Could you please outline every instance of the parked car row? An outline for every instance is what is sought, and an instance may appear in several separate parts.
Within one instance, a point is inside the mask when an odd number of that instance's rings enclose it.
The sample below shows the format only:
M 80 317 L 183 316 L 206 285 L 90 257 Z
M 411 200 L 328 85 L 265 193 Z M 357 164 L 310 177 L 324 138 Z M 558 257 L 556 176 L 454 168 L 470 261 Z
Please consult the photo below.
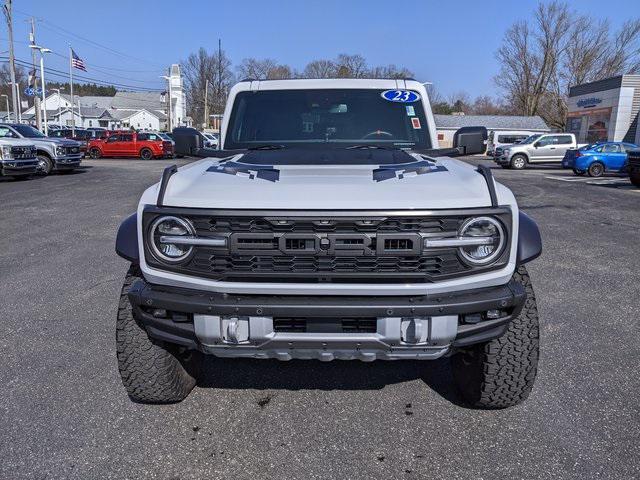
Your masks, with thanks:
M 83 156 L 82 145 L 78 142 L 70 139 L 47 137 L 40 131 L 30 125 L 11 123 L 0 123 L 0 144 L 1 148 L 0 169 L 0 175 L 7 176 L 26 178 L 34 174 L 47 175 L 53 171 L 68 172 L 79 167 Z
M 155 158 L 170 158 L 174 156 L 174 147 L 172 139 L 164 134 L 153 132 L 117 131 L 113 131 L 103 138 L 96 138 L 89 141 L 87 147 L 90 157 L 95 159 L 103 157 L 139 157 L 143 159 L 148 160 Z
M 138 157 L 145 159 L 172 157 L 174 144 L 169 134 L 157 132 L 122 130 L 109 130 L 105 128 L 79 128 L 59 128 L 49 132 L 49 137 L 73 139 L 80 143 L 82 152 L 94 158 L 109 157 Z
M 640 146 L 627 142 L 598 142 L 586 145 L 577 144 L 575 135 L 571 133 L 559 133 L 535 134 L 523 139 L 519 139 L 514 132 L 501 132 L 490 137 L 487 152 L 493 157 L 493 161 L 504 168 L 519 169 L 524 169 L 527 165 L 536 163 L 545 164 L 560 163 L 563 168 L 570 169 L 577 175 L 583 175 L 587 174 L 592 177 L 599 177 L 608 172 L 630 173 L 628 153 L 632 151 L 638 151 Z M 500 141 L 513 138 L 513 143 L 505 144 Z M 637 180 L 640 184 L 640 175 Z

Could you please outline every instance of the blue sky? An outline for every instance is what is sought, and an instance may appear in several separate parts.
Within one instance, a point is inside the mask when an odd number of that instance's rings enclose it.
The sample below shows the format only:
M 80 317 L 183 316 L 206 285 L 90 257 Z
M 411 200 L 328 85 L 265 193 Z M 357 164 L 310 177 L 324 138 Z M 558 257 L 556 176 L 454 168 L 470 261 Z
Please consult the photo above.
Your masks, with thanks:
M 64 71 L 68 70 L 67 50 L 69 42 L 89 66 L 87 76 L 138 87 L 163 88 L 163 82 L 158 78 L 163 68 L 186 57 L 201 46 L 210 49 L 217 48 L 217 39 L 221 37 L 224 49 L 236 65 L 245 57 L 272 58 L 301 70 L 310 59 L 332 58 L 341 53 L 358 53 L 366 57 L 370 64 L 395 64 L 408 67 L 420 81 L 431 81 L 444 96 L 459 91 L 466 91 L 473 97 L 483 94 L 498 95 L 492 79 L 499 69 L 494 54 L 506 29 L 516 20 L 529 18 L 537 2 L 532 0 L 398 1 L 359 0 L 235 1 L 124 1 L 14 0 L 14 35 L 17 59 L 30 60 L 27 17 L 32 14 L 39 20 L 36 25 L 36 41 L 58 53 L 47 58 L 46 66 Z M 576 11 L 597 17 L 609 16 L 614 27 L 640 12 L 637 0 L 583 0 L 570 3 Z M 7 51 L 7 33 L 3 23 L 0 51 Z

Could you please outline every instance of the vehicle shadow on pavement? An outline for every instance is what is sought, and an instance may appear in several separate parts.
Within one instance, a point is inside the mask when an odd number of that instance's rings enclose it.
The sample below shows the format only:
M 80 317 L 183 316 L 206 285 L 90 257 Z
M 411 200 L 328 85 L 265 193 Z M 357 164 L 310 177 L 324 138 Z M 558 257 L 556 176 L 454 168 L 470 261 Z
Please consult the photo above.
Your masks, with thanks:
M 278 390 L 376 390 L 389 385 L 416 380 L 421 380 L 437 394 L 456 405 L 463 406 L 462 401 L 454 388 L 449 359 L 443 359 L 432 361 L 380 361 L 369 363 L 354 361 L 344 361 L 322 362 L 314 360 L 294 360 L 283 362 L 276 360 L 268 360 L 205 358 L 201 365 L 198 381 L 199 388 Z

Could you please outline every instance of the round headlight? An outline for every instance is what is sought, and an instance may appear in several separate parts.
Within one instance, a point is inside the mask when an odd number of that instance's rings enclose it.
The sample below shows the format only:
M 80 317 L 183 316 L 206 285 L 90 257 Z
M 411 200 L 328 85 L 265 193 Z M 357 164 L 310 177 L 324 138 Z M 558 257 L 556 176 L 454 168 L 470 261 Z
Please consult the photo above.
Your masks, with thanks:
M 461 238 L 470 240 L 470 244 L 459 248 L 460 253 L 466 262 L 473 265 L 485 265 L 490 263 L 496 259 L 502 251 L 505 243 L 505 236 L 503 226 L 497 219 L 490 217 L 477 217 L 469 219 L 460 227 L 459 234 Z
M 193 246 L 180 241 L 180 237 L 191 236 L 195 236 L 195 231 L 190 222 L 185 219 L 173 216 L 161 216 L 153 222 L 149 231 L 149 243 L 155 256 L 162 261 L 170 263 L 175 263 L 183 261 L 190 255 L 193 250 Z

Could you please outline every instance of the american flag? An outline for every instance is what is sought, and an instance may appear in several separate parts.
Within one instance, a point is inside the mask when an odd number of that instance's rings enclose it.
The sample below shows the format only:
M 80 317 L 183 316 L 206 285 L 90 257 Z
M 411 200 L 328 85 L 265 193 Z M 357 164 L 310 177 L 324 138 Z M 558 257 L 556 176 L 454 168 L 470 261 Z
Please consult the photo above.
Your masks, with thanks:
M 84 64 L 83 60 L 79 57 L 78 57 L 76 53 L 71 48 L 71 53 L 72 57 L 71 61 L 73 67 L 81 70 L 86 72 L 87 71 Z

